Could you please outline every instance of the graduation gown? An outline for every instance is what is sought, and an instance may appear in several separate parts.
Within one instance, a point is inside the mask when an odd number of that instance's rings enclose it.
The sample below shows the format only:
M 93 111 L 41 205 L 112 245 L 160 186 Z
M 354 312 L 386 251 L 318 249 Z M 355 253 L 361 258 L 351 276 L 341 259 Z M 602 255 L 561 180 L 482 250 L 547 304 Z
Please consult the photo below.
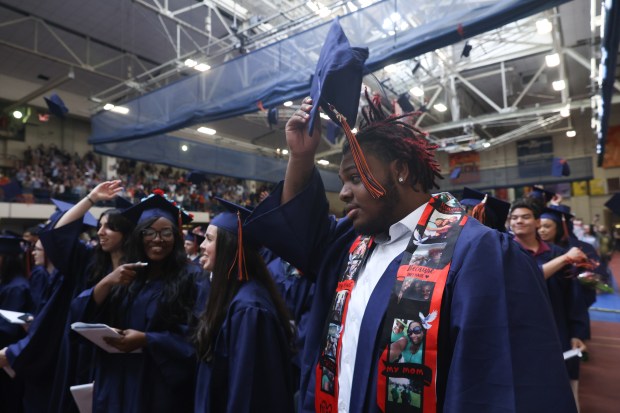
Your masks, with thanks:
M 290 375 L 290 354 L 287 339 L 279 321 L 277 313 L 266 289 L 256 281 L 248 281 L 242 285 L 230 305 L 224 321 L 216 339 L 214 360 L 208 363 L 200 362 L 196 382 L 195 413 L 290 413 L 294 412 L 293 401 L 293 387 Z
M 576 411 L 557 336 L 542 275 L 534 260 L 506 234 L 502 234 L 469 219 L 456 244 L 442 302 L 438 338 L 438 361 L 436 383 L 438 412 L 519 412 Z M 349 249 L 356 236 L 349 220 L 345 218 L 338 221 L 328 216 L 328 205 L 320 178 L 316 170 L 307 188 L 286 204 L 280 205 L 282 183 L 256 208 L 244 226 L 270 249 L 306 274 L 317 274 L 316 287 L 303 357 L 299 412 L 314 413 L 315 369 L 323 338 L 323 328 L 336 288 L 337 281 L 346 262 Z M 378 360 L 382 350 L 379 343 L 389 299 L 401 258 L 397 256 L 388 266 L 371 295 L 362 320 L 355 362 L 350 407 L 351 412 L 379 412 L 376 401 Z
M 578 280 L 561 270 L 547 278 L 546 282 L 556 326 L 563 352 L 571 349 L 571 338 L 578 338 L 585 341 L 589 334 L 589 320 L 587 307 L 583 298 L 583 292 Z M 550 244 L 549 250 L 535 257 L 539 266 L 567 252 L 560 247 Z M 565 361 L 570 379 L 578 381 L 580 359 L 575 357 Z
M 140 353 L 109 353 L 97 348 L 95 361 L 94 374 L 93 412 L 131 413 L 136 412 L 192 412 L 194 384 L 197 363 L 194 349 L 188 338 L 189 333 L 187 324 L 170 324 L 161 320 L 166 315 L 159 312 L 159 300 L 164 284 L 163 280 L 153 280 L 142 285 L 136 295 L 130 298 L 125 296 L 122 303 L 124 316 L 119 325 L 110 325 L 115 328 L 139 330 L 146 333 L 147 344 Z M 109 323 L 109 300 L 97 307 L 92 297 L 93 288 L 86 290 L 75 299 L 72 305 L 77 309 L 84 309 L 85 313 L 78 321 Z M 195 284 L 197 276 L 185 270 L 180 276 Z M 75 317 L 79 310 L 72 310 Z M 193 264 L 187 268 L 197 269 Z
M 34 307 L 33 314 L 37 314 L 43 307 L 49 297 L 49 289 L 51 282 L 51 277 L 46 268 L 40 265 L 37 265 L 32 269 L 29 280 L 30 288 Z

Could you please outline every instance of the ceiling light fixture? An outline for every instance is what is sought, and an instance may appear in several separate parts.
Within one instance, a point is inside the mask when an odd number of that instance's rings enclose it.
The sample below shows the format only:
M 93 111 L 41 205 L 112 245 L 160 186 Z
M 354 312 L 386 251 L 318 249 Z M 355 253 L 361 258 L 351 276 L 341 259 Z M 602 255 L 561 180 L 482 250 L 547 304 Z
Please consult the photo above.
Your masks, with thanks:
M 195 67 L 198 63 L 198 62 L 192 59 L 189 58 L 184 61 L 184 65 L 191 68 Z
M 110 103 L 108 103 L 103 106 L 103 109 L 108 111 L 114 108 L 114 105 Z
M 292 106 L 293 104 L 293 102 L 291 101 L 287 101 L 283 103 L 283 106 L 288 107 Z
M 109 110 L 111 110 L 113 112 L 125 115 L 129 113 L 129 108 L 122 106 L 115 106 Z
M 330 119 L 328 115 L 322 112 L 321 112 L 319 116 L 321 116 L 319 117 L 325 120 L 329 120 Z
M 329 161 L 324 159 L 321 159 L 317 161 L 317 163 L 324 166 L 329 165 Z
M 576 131 L 572 130 L 570 130 L 566 132 L 566 136 L 570 138 L 572 138 L 576 136 Z
M 288 155 L 289 152 L 288 149 L 284 149 L 280 152 L 284 155 Z
M 200 127 L 196 130 L 200 133 L 206 134 L 209 135 L 214 135 L 216 134 L 216 130 L 206 127 Z
M 558 53 L 552 53 L 554 54 L 546 55 L 545 57 L 546 65 L 549 67 L 555 67 L 559 65 L 560 63 L 560 57 Z
M 538 34 L 546 34 L 551 32 L 553 28 L 552 24 L 547 18 L 536 21 L 536 26 Z
M 424 96 L 424 91 L 421 87 L 417 86 L 414 86 L 414 87 L 410 89 L 411 94 L 416 97 L 420 97 Z
M 552 84 L 553 89 L 556 91 L 560 91 L 565 89 L 566 85 L 564 80 L 562 79 L 560 80 L 554 81 Z
M 443 112 L 447 111 L 447 107 L 442 103 L 438 103 L 433 106 L 435 110 L 437 110 L 439 112 Z
M 188 146 L 185 144 L 184 143 L 181 147 L 181 150 L 185 152 L 188 150 Z
M 21 119 L 23 117 L 23 113 L 21 111 L 17 110 L 15 110 L 12 114 L 15 119 Z
M 560 112 L 559 112 L 562 117 L 569 117 L 570 115 L 570 105 L 567 105 L 561 109 Z
M 194 69 L 199 71 L 202 72 L 209 70 L 212 67 L 209 65 L 204 63 L 200 63 L 196 65 L 195 64 Z

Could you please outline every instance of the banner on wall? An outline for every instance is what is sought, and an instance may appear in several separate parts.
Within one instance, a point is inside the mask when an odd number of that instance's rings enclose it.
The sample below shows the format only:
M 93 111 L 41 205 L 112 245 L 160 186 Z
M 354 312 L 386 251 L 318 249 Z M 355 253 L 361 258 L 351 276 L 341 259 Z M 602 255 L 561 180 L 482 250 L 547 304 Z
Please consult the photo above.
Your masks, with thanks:
M 538 177 L 542 175 L 547 175 L 553 160 L 553 142 L 551 136 L 519 140 L 516 144 L 517 149 L 518 167 L 519 177 L 523 178 L 534 177 Z
M 449 155 L 449 166 L 451 174 L 451 184 L 466 184 L 478 182 L 480 181 L 480 172 L 479 168 L 480 162 L 480 153 L 473 151 L 462 152 Z M 456 170 L 461 171 L 456 174 L 452 173 Z
M 618 126 L 613 126 L 609 127 L 606 140 L 606 144 L 602 167 L 605 168 L 609 168 L 620 167 L 620 125 Z
M 605 183 L 606 183 L 604 179 L 596 178 L 598 179 L 593 179 L 589 181 L 589 194 L 592 195 L 605 195 L 607 194 L 606 187 Z
M 584 196 L 588 195 L 588 181 L 576 181 L 571 183 L 573 196 Z

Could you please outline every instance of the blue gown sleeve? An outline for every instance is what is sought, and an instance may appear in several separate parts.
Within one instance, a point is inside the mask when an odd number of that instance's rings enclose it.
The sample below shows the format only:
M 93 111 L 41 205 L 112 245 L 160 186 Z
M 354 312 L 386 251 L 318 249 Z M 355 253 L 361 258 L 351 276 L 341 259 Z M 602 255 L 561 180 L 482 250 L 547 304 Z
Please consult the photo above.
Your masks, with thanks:
M 289 366 L 288 362 L 289 353 L 281 351 L 283 335 L 278 321 L 273 314 L 262 308 L 251 307 L 242 309 L 231 316 L 231 321 L 228 327 L 228 344 L 229 348 L 228 361 L 228 392 L 226 412 L 231 413 L 264 412 L 282 413 L 293 412 L 293 408 Z
M 0 309 L 21 312 L 28 312 L 32 311 L 32 299 L 27 281 L 21 277 L 16 277 L 6 285 L 1 287 L 0 292 Z M 20 339 L 26 335 L 25 331 L 21 325 L 11 323 L 5 319 L 0 317 L 0 349 Z
M 455 249 L 449 279 L 442 303 L 438 371 L 449 369 L 448 375 L 437 386 L 439 399 L 444 401 L 437 411 L 464 413 L 485 411 L 494 412 L 540 412 L 553 411 L 572 412 L 576 411 L 543 277 L 534 259 L 505 234 L 486 229 L 473 220 L 468 220 Z

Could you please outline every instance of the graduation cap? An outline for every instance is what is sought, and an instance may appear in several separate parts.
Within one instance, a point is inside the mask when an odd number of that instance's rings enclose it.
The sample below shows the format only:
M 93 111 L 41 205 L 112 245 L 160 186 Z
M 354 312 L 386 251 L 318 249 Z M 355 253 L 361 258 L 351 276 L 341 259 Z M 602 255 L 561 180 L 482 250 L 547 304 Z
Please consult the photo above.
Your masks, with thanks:
M 70 112 L 60 97 L 56 94 L 52 94 L 49 98 L 45 97 L 44 98 L 50 112 L 54 115 L 60 118 L 65 118 L 67 113 Z
M 511 205 L 507 202 L 467 187 L 464 187 L 462 205 L 473 206 L 472 216 L 488 227 L 504 232 L 505 230 L 505 224 Z
M 530 197 L 541 200 L 546 204 L 550 202 L 554 197 L 556 195 L 554 192 L 548 191 L 543 188 L 535 186 L 533 186 L 531 191 L 529 195 Z
M 335 18 L 322 48 L 316 68 L 312 83 L 311 94 L 313 101 L 313 106 L 310 116 L 308 133 L 312 135 L 314 127 L 314 123 L 318 118 L 319 106 L 334 121 L 341 126 L 347 138 L 355 164 L 360 174 L 363 184 L 373 198 L 379 198 L 385 195 L 385 190 L 372 174 L 355 136 L 351 130 L 350 126 L 355 124 L 359 102 L 362 81 L 364 73 L 364 65 L 369 53 L 367 48 L 352 48 L 339 23 L 339 19 Z
M 56 199 L 51 198 L 52 203 L 56 206 L 57 210 L 61 213 L 63 213 L 71 209 L 74 205 L 74 204 Z M 98 224 L 97 220 L 88 210 L 83 217 L 83 224 L 92 227 L 97 228 Z
M 191 232 L 189 232 L 185 235 L 184 240 L 186 241 L 190 241 L 194 243 L 197 247 L 204 241 L 205 237 L 201 235 Z
M 227 210 L 219 214 L 210 221 L 210 224 L 234 234 L 238 236 L 237 245 L 237 250 L 235 256 L 235 260 L 231 265 L 228 276 L 229 276 L 236 263 L 238 272 L 237 276 L 239 281 L 248 280 L 248 275 L 245 262 L 243 245 L 244 241 L 243 224 L 251 212 L 249 209 L 218 197 L 213 197 Z
M 342 123 L 338 116 L 334 113 L 333 107 L 339 112 L 349 125 L 354 125 L 356 120 L 364 69 L 364 63 L 369 56 L 368 48 L 351 48 L 346 36 L 339 23 L 339 19 L 335 18 L 323 45 L 313 78 L 310 94 L 313 100 L 313 108 L 310 114 L 309 134 L 312 135 L 315 121 L 318 117 L 319 105 L 334 122 Z
M 457 179 L 460 177 L 461 171 L 461 167 L 456 167 L 455 170 L 454 168 L 450 174 L 450 179 Z
M 604 205 L 608 208 L 615 214 L 620 216 L 620 193 L 615 193 Z
M 21 244 L 23 238 L 10 235 L 0 235 L 0 255 L 17 255 L 23 252 Z
M 178 206 L 172 201 L 166 198 L 162 190 L 155 189 L 152 194 L 147 197 L 142 199 L 139 203 L 128 208 L 121 213 L 123 215 L 131 221 L 137 224 L 147 219 L 155 217 L 160 218 L 165 218 L 174 223 L 176 223 L 180 230 L 182 226 L 190 223 L 194 219 L 191 215 Z
M 562 158 L 555 157 L 552 162 L 552 166 L 551 175 L 556 177 L 569 176 L 570 174 L 570 169 L 568 164 L 566 160 Z
M 115 208 L 120 210 L 124 210 L 129 208 L 133 206 L 133 203 L 126 199 L 120 196 L 116 196 L 114 200 Z

